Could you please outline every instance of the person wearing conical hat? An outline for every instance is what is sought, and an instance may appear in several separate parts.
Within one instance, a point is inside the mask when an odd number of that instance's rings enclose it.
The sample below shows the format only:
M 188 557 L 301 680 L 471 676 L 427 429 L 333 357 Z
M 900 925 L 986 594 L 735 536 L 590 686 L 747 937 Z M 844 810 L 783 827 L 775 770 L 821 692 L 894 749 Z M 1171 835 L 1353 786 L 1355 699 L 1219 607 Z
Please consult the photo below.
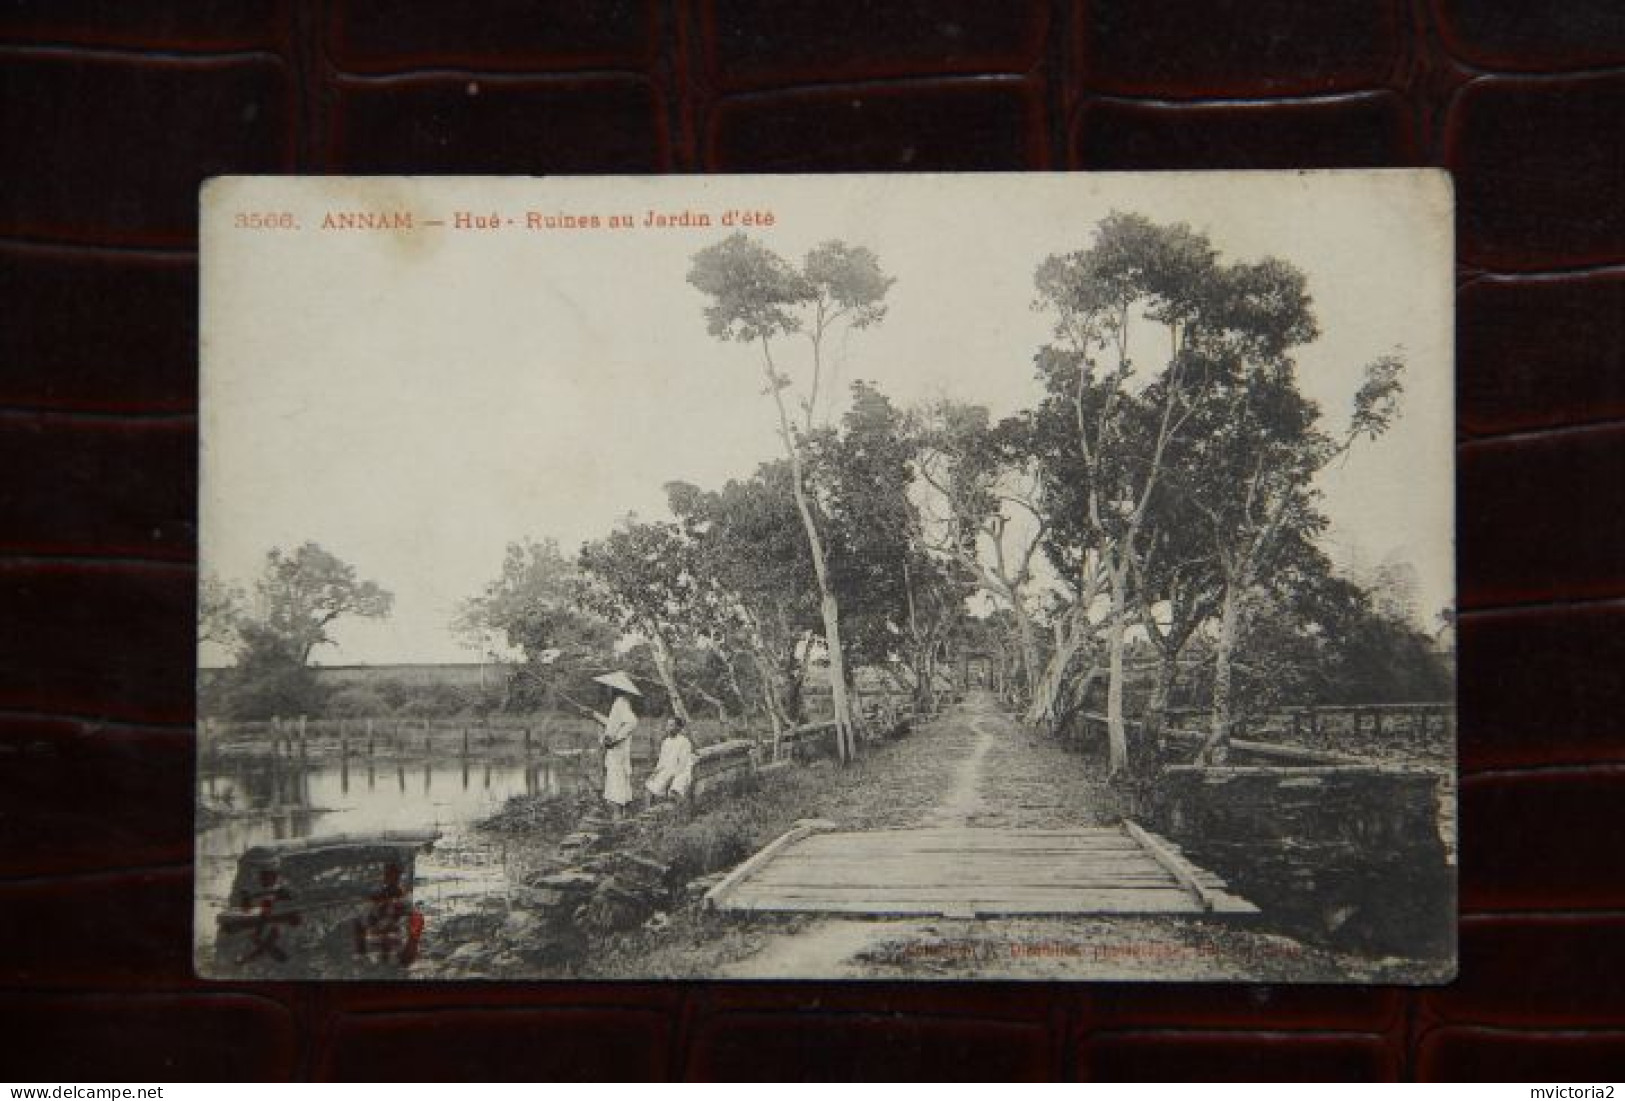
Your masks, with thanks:
M 626 672 L 618 671 L 592 678 L 614 697 L 608 713 L 600 718 L 603 728 L 600 734 L 600 743 L 605 752 L 605 775 L 603 797 L 612 807 L 617 818 L 633 799 L 631 756 L 632 738 L 638 719 L 631 702 L 634 697 L 641 698 L 642 694 Z

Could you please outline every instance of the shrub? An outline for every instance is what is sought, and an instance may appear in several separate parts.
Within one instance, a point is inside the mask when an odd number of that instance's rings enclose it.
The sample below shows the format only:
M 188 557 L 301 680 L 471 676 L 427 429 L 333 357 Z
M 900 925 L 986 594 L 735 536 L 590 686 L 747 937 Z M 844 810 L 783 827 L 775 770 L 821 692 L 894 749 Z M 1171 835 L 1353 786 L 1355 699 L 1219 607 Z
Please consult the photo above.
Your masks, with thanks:
M 691 878 L 739 863 L 754 851 L 754 831 L 747 812 L 742 808 L 723 808 L 692 820 L 666 834 L 660 847 L 669 863 L 685 877 Z
M 360 718 L 383 717 L 392 714 L 392 709 L 387 699 L 373 687 L 363 684 L 347 684 L 333 691 L 325 700 L 324 713 L 329 718 Z

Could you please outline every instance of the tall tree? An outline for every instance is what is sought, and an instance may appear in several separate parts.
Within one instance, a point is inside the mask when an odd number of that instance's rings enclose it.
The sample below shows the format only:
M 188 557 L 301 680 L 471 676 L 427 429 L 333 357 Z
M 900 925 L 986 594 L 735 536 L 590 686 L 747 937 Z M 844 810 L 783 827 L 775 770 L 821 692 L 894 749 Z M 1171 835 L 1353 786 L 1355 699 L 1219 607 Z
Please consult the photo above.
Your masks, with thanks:
M 1235 712 L 1263 713 L 1275 708 L 1309 702 L 1332 704 L 1403 703 L 1449 699 L 1451 685 L 1450 665 L 1428 636 L 1414 626 L 1385 612 L 1381 596 L 1334 572 L 1322 550 L 1297 536 L 1286 536 L 1279 553 L 1246 596 L 1233 665 Z
M 1110 773 L 1116 775 L 1129 763 L 1123 699 L 1126 634 L 1137 609 L 1130 595 L 1150 513 L 1171 449 L 1179 442 L 1206 383 L 1206 357 L 1198 354 L 1209 319 L 1204 314 L 1218 264 L 1210 240 L 1185 225 L 1159 226 L 1140 216 L 1114 213 L 1100 222 L 1091 248 L 1047 258 L 1036 271 L 1037 304 L 1053 314 L 1055 342 L 1039 356 L 1040 375 L 1047 392 L 1038 417 L 1049 442 L 1046 493 L 1061 514 L 1050 532 L 1067 545 L 1058 557 L 1075 572 L 1077 596 L 1066 645 L 1075 646 L 1080 623 L 1102 588 L 1108 605 L 1105 627 L 1108 670 L 1107 713 Z M 1142 373 L 1136 357 L 1141 347 L 1152 369 Z M 1135 338 L 1148 330 L 1151 334 L 1142 345 Z
M 1316 476 L 1363 438 L 1374 439 L 1386 431 L 1397 414 L 1404 363 L 1396 354 L 1382 357 L 1366 366 L 1346 429 L 1337 437 L 1321 429 L 1321 409 L 1298 390 L 1293 351 L 1318 335 L 1303 273 L 1280 260 L 1268 259 L 1255 264 L 1238 264 L 1222 272 L 1208 307 L 1219 321 L 1202 351 L 1211 365 L 1209 395 L 1198 411 L 1200 429 L 1192 435 L 1175 477 L 1187 506 L 1204 519 L 1221 577 L 1209 734 L 1197 759 L 1210 762 L 1223 758 L 1233 723 L 1233 660 L 1244 627 L 1248 595 L 1286 549 L 1323 531 L 1326 522 L 1317 505 Z
M 936 559 L 927 552 L 919 510 L 912 494 L 922 442 L 916 425 L 873 385 L 860 379 L 851 385 L 852 400 L 838 430 L 815 431 L 808 440 L 809 482 L 814 488 L 832 545 L 837 549 L 832 576 L 842 604 L 851 659 L 884 670 L 901 669 L 920 708 L 934 707 L 933 682 L 934 654 L 963 613 L 968 578 L 957 562 Z
M 841 633 L 839 601 L 830 574 L 827 547 L 806 485 L 802 449 L 803 439 L 812 429 L 824 379 L 828 338 L 837 333 L 867 328 L 884 319 L 884 299 L 892 283 L 870 250 L 831 240 L 810 251 L 799 270 L 745 234 L 736 234 L 695 254 L 687 281 L 711 300 L 704 310 L 709 332 L 718 340 L 751 343 L 758 348 L 766 389 L 774 405 L 780 439 L 790 464 L 792 489 L 808 543 L 818 585 L 825 643 L 828 648 L 838 745 L 843 762 L 855 756 L 856 746 Z M 807 384 L 799 405 L 803 415 L 798 426 L 786 404 L 785 391 L 793 387 L 792 377 L 778 365 L 773 349 L 795 333 L 805 337 L 811 350 Z
M 312 669 L 299 660 L 287 640 L 254 619 L 246 619 L 239 628 L 234 663 L 225 676 L 222 697 L 225 711 L 232 717 L 251 720 L 309 714 L 320 711 L 325 697 Z
M 327 628 L 342 617 L 384 618 L 392 610 L 393 596 L 374 582 L 360 580 L 354 568 L 313 542 L 306 542 L 289 554 L 276 547 L 268 553 L 262 574 L 255 586 L 254 608 L 251 617 L 256 627 L 278 641 L 298 664 L 307 665 L 312 649 L 332 642 Z
M 1012 418 L 994 425 L 985 407 L 943 400 L 923 411 L 918 467 L 922 484 L 924 539 L 933 553 L 955 564 L 977 587 L 1008 612 L 1025 699 L 1033 699 L 1039 675 L 1040 653 L 1031 601 L 1048 520 L 1042 508 L 1040 474 L 1031 452 L 1029 424 L 1025 418 Z
M 790 463 L 781 460 L 761 465 L 751 478 L 731 481 L 714 493 L 680 481 L 666 485 L 668 502 L 687 538 L 701 606 L 710 612 L 706 635 L 736 682 L 739 697 L 754 707 L 759 702 L 776 735 L 802 718 L 801 690 L 819 615 L 819 594 L 809 551 L 791 485 Z
M 210 577 L 200 587 L 200 637 L 232 645 L 235 651 L 234 665 L 224 679 L 222 695 L 226 709 L 239 718 L 261 718 L 314 711 L 321 703 L 321 692 L 308 663 L 315 647 L 332 643 L 329 627 L 344 617 L 382 618 L 389 614 L 394 598 L 374 582 L 359 579 L 355 569 L 312 541 L 288 553 L 277 547 L 269 551 L 250 597 Z
M 498 577 L 458 607 L 453 626 L 458 632 L 471 637 L 500 637 L 523 658 L 509 679 L 508 707 L 547 706 L 556 705 L 558 693 L 579 694 L 587 689 L 587 677 L 612 659 L 618 633 L 607 622 L 579 607 L 578 598 L 582 577 L 578 564 L 563 554 L 555 541 L 526 539 L 508 545 Z
M 1146 748 L 1160 747 L 1168 709 L 1179 674 L 1181 657 L 1204 624 L 1212 617 L 1219 603 L 1222 584 L 1214 551 L 1194 517 L 1180 515 L 1181 496 L 1171 493 L 1159 495 L 1159 515 L 1136 567 L 1135 594 L 1140 606 L 1140 623 L 1157 655 L 1157 665 L 1141 728 Z

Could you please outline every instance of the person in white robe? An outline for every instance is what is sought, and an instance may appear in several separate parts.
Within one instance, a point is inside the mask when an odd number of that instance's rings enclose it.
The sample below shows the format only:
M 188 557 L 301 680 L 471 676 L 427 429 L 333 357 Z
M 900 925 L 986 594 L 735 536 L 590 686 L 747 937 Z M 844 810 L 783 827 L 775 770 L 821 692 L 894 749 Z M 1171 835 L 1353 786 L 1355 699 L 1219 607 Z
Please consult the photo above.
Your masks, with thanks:
M 631 699 L 642 694 L 624 671 L 593 678 L 613 691 L 614 699 L 607 715 L 597 716 L 603 727 L 598 738 L 604 751 L 605 775 L 603 797 L 614 809 L 617 816 L 634 798 L 631 761 L 632 740 L 638 721 Z
M 654 798 L 670 797 L 680 799 L 686 796 L 692 784 L 695 756 L 693 744 L 686 732 L 686 725 L 683 719 L 675 716 L 668 720 L 655 769 L 645 783 L 645 790 Z

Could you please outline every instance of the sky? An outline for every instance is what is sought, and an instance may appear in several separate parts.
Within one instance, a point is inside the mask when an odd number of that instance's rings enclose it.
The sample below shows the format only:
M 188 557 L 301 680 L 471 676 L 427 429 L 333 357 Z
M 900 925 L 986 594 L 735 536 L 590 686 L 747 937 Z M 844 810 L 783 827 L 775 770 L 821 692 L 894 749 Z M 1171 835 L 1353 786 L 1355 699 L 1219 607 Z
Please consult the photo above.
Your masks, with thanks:
M 894 280 L 884 323 L 837 341 L 835 398 L 852 378 L 870 379 L 902 406 L 942 397 L 985 403 L 998 415 L 1033 405 L 1039 394 L 1031 358 L 1049 336 L 1049 319 L 1032 309 L 1034 268 L 1047 255 L 1088 247 L 1095 223 L 1116 209 L 1205 231 L 1226 261 L 1281 256 L 1306 272 L 1323 335 L 1298 353 L 1300 386 L 1342 425 L 1364 364 L 1397 348 L 1408 361 L 1401 418 L 1385 438 L 1362 445 L 1320 479 L 1334 557 L 1373 563 L 1394 555 L 1415 565 L 1424 612 L 1448 605 L 1453 593 L 1451 222 L 1448 183 L 1441 173 L 1296 173 L 779 177 L 224 179 L 206 189 L 203 211 L 201 553 L 204 573 L 249 586 L 268 550 L 314 540 L 396 595 L 390 619 L 339 621 L 313 659 L 324 665 L 478 660 L 448 629 L 457 605 L 497 575 L 507 543 L 526 537 L 556 538 L 568 553 L 629 515 L 664 517 L 664 483 L 680 479 L 712 488 L 781 453 L 756 351 L 706 334 L 702 295 L 685 282 L 692 254 L 738 230 L 720 223 L 726 211 L 772 212 L 773 223 L 744 231 L 792 260 L 828 238 L 871 247 Z M 328 212 L 411 211 L 413 230 L 321 230 Z M 525 229 L 531 215 L 631 216 L 632 229 Z M 291 211 L 299 230 L 237 229 L 245 211 Z M 710 227 L 643 228 L 648 211 L 708 213 Z M 494 229 L 454 229 L 457 212 L 498 220 Z M 228 655 L 206 646 L 199 661 L 219 665 Z

